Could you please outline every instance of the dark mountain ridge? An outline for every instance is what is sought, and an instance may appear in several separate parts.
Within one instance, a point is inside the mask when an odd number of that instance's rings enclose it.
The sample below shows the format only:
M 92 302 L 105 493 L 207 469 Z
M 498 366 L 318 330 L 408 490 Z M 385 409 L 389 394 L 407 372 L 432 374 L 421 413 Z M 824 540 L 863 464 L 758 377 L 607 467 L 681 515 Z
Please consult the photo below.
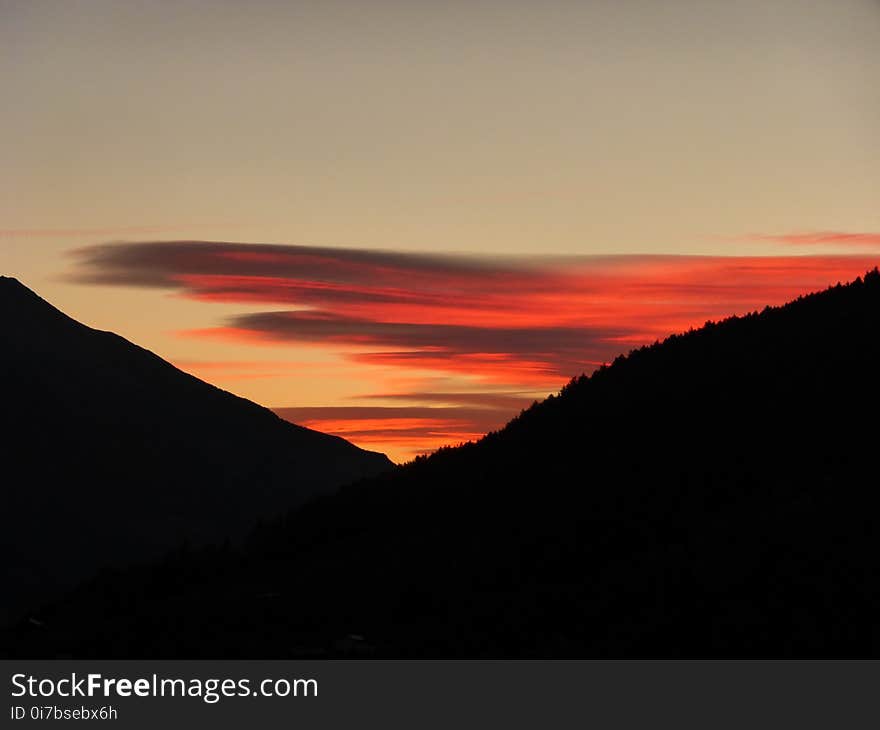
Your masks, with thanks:
M 3 609 L 12 610 L 93 574 L 100 566 L 157 556 L 185 541 L 195 546 L 244 537 L 261 517 L 266 518 L 362 476 L 377 474 L 392 466 L 384 455 L 364 451 L 343 440 L 291 424 L 264 408 L 205 383 L 113 333 L 94 330 L 61 313 L 15 279 L 0 276 L 0 382 L 4 508 L 0 520 L 3 559 L 0 571 L 6 589 Z
M 345 655 L 447 657 L 880 656 L 880 573 L 876 570 L 878 495 L 876 456 L 880 399 L 880 274 L 875 270 L 864 277 L 765 311 L 715 323 L 638 350 L 571 384 L 477 443 L 450 449 L 318 499 L 255 532 L 243 550 L 182 552 L 160 564 L 105 576 L 40 613 L 40 630 L 21 623 L 3 641 L 8 654 L 147 657 L 272 657 Z

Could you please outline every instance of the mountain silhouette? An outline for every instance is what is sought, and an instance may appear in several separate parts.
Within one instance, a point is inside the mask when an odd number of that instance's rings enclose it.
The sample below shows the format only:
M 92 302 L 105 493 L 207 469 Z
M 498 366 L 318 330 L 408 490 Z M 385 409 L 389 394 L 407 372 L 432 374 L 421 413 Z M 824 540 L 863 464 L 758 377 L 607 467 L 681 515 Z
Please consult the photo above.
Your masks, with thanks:
M 113 333 L 94 330 L 67 317 L 16 280 L 0 276 L 0 430 L 2 434 L 2 490 L 4 505 L 0 513 L 1 577 L 4 587 L 0 616 L 6 615 L 96 572 L 101 566 L 157 556 L 186 542 L 194 547 L 243 537 L 262 518 L 273 516 L 315 495 L 326 493 L 356 478 L 380 473 L 392 466 L 384 455 L 362 450 L 343 440 L 291 424 L 264 408 L 205 383 Z
M 779 307 L 705 326 L 638 350 L 569 385 L 477 443 L 448 449 L 311 502 L 256 530 L 242 549 L 182 551 L 162 562 L 105 575 L 39 612 L 37 626 L 21 621 L 5 632 L 2 647 L 11 656 L 230 657 L 361 656 L 410 657 L 848 657 L 880 655 L 880 597 L 877 448 L 880 407 L 880 272 Z

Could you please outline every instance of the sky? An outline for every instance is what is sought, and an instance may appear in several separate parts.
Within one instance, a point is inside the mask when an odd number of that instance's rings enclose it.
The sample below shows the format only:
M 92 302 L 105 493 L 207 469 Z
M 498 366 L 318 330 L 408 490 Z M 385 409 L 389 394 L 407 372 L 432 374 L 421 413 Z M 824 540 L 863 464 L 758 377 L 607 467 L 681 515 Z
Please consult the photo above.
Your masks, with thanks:
M 119 333 L 200 377 L 272 408 L 285 418 L 341 435 L 402 461 L 441 445 L 476 438 L 566 382 L 629 349 L 708 320 L 758 309 L 855 276 L 880 262 L 880 0 L 750 0 L 482 1 L 160 2 L 0 0 L 0 267 L 82 322 Z

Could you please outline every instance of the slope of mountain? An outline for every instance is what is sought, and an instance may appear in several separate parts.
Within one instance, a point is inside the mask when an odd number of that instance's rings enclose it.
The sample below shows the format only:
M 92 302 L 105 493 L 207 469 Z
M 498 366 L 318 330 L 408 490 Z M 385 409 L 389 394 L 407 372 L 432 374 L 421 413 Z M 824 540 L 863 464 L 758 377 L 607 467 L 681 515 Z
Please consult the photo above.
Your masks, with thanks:
M 778 307 L 704 327 L 633 352 L 530 409 L 479 443 L 441 452 L 306 505 L 256 532 L 243 550 L 189 552 L 152 566 L 105 576 L 39 613 L 40 628 L 21 623 L 7 632 L 1 643 L 8 655 L 266 657 L 327 655 L 517 657 L 747 656 L 880 656 L 880 596 L 877 449 L 880 408 L 880 274 L 875 270 L 864 278 Z
M 195 546 L 244 536 L 260 518 L 274 516 L 312 496 L 328 492 L 355 478 L 378 474 L 392 466 L 384 455 L 362 450 L 341 439 L 290 424 L 264 408 L 201 381 L 115 334 L 91 329 L 67 317 L 17 281 L 0 277 L 0 416 L 3 508 L 0 513 L 0 574 L 4 587 L 0 617 L 93 573 L 103 565 L 158 555 L 187 541 Z

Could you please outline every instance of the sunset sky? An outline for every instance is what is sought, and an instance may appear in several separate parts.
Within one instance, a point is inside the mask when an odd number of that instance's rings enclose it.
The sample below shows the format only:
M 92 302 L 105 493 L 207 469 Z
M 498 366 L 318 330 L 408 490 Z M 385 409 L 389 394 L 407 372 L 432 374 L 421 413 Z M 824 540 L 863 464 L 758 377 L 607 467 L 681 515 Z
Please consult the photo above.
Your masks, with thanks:
M 863 273 L 880 262 L 880 6 L 879 0 L 697 0 L 517 1 L 322 0 L 318 2 L 0 0 L 0 273 L 16 277 L 77 320 L 120 334 L 206 380 L 265 405 L 296 422 L 339 434 L 400 461 L 438 446 L 477 437 L 575 376 L 633 347 L 714 318 L 751 311 Z

